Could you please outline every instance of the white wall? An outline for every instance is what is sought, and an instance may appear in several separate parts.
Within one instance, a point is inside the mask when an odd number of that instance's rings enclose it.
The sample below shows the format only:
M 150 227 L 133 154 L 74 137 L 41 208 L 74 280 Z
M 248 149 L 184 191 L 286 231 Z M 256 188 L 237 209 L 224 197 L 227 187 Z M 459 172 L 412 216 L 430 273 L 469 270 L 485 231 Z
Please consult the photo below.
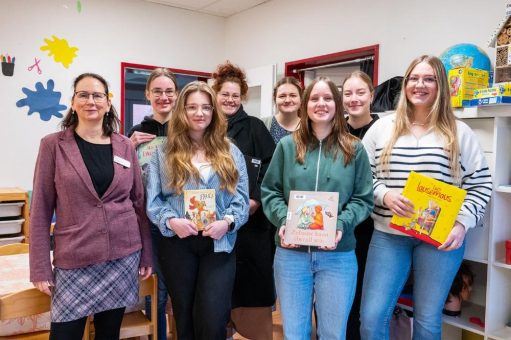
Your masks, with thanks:
M 44 123 L 37 112 L 28 117 L 28 107 L 17 108 L 15 103 L 26 96 L 21 91 L 23 86 L 33 90 L 36 82 L 42 82 L 45 87 L 48 79 L 54 79 L 55 90 L 63 93 L 60 103 L 69 107 L 72 81 L 79 74 L 85 72 L 95 72 L 105 77 L 110 84 L 114 105 L 120 110 L 120 61 L 202 71 L 211 71 L 225 59 L 224 49 L 225 19 L 208 15 L 204 15 L 138 0 L 82 0 L 82 12 L 78 13 L 75 0 L 2 0 L 0 14 L 0 53 L 14 55 L 16 59 L 14 77 L 0 76 L 0 187 L 17 186 L 31 190 L 33 171 L 40 139 L 48 133 L 57 131 L 60 118 L 54 117 Z M 57 63 L 39 48 L 53 35 L 66 39 L 70 45 L 78 47 L 77 56 L 68 69 Z M 33 64 L 34 57 L 41 59 L 42 75 L 26 69 Z
M 380 44 L 379 78 L 380 82 L 397 75 L 402 75 L 411 60 L 422 54 L 440 54 L 448 47 L 461 42 L 473 43 L 485 49 L 493 60 L 494 50 L 486 47 L 490 36 L 504 17 L 506 0 L 431 0 L 427 1 L 409 0 L 387 0 L 383 1 L 369 0 L 273 0 L 229 18 L 226 27 L 226 54 L 232 61 L 240 64 L 247 68 L 270 64 L 278 64 L 278 75 L 283 75 L 285 62 L 376 44 Z

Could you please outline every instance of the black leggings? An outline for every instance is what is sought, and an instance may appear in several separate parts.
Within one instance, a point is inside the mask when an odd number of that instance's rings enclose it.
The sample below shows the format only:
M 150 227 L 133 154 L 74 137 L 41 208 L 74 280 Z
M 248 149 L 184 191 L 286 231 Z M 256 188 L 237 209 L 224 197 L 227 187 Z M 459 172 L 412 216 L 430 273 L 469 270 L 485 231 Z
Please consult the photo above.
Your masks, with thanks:
M 94 314 L 95 340 L 118 340 L 119 336 L 120 328 L 124 313 L 125 307 L 109 310 Z M 50 330 L 50 340 L 77 340 L 82 339 L 86 323 L 87 317 L 66 322 L 52 322 Z

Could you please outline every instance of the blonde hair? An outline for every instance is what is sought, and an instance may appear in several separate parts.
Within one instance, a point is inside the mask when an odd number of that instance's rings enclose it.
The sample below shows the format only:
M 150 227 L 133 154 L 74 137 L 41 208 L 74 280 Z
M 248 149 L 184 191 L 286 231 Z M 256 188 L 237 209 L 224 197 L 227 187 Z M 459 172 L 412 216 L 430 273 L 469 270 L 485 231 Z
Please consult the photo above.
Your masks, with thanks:
M 423 62 L 431 66 L 434 70 L 437 83 L 437 89 L 436 98 L 430 110 L 430 123 L 434 130 L 444 136 L 444 149 L 448 152 L 449 165 L 452 177 L 457 184 L 461 179 L 461 170 L 459 160 L 460 147 L 458 142 L 457 135 L 456 117 L 454 115 L 450 101 L 450 96 L 446 73 L 444 66 L 440 59 L 434 56 L 424 55 L 414 59 L 406 71 L 396 111 L 395 127 L 391 137 L 386 144 L 382 151 L 380 164 L 377 169 L 381 174 L 388 173 L 392 150 L 398 138 L 410 132 L 411 121 L 413 112 L 413 106 L 409 101 L 406 95 L 406 86 L 407 80 L 410 74 L 417 65 Z
M 332 131 L 325 139 L 325 149 L 327 153 L 331 153 L 335 160 L 340 149 L 344 156 L 344 164 L 348 165 L 355 155 L 355 141 L 358 139 L 350 134 L 348 128 L 346 120 L 343 113 L 342 99 L 336 85 L 328 78 L 321 77 L 316 79 L 305 89 L 301 106 L 301 112 L 303 112 L 300 118 L 299 128 L 292 134 L 296 145 L 296 159 L 299 164 L 304 164 L 306 152 L 308 148 L 314 148 L 318 143 L 318 139 L 314 136 L 310 118 L 307 112 L 307 107 L 313 87 L 320 82 L 324 82 L 331 90 L 336 107 L 335 114 L 332 123 Z
M 200 182 L 200 175 L 198 170 L 192 163 L 192 157 L 199 147 L 192 142 L 189 133 L 189 124 L 185 107 L 189 95 L 196 92 L 207 94 L 213 108 L 211 123 L 207 127 L 203 137 L 203 145 L 206 157 L 220 179 L 221 189 L 227 189 L 231 194 L 235 191 L 239 176 L 238 170 L 230 152 L 230 143 L 227 137 L 227 123 L 224 115 L 216 104 L 215 93 L 206 83 L 199 81 L 194 81 L 185 86 L 178 97 L 175 110 L 171 116 L 168 127 L 168 133 L 165 152 L 166 160 L 166 174 L 169 179 L 168 186 L 180 195 L 184 186 L 189 180 Z

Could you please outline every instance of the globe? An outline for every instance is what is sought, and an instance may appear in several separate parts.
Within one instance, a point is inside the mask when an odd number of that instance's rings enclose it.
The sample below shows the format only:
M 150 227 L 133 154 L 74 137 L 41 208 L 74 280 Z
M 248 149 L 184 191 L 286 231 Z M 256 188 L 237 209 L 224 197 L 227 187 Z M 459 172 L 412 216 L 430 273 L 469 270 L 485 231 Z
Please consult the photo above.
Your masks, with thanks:
M 449 69 L 461 67 L 469 67 L 488 71 L 490 74 L 491 68 L 491 63 L 489 58 L 485 51 L 473 44 L 467 43 L 461 43 L 448 48 L 440 56 L 440 58 L 443 63 L 448 76 Z

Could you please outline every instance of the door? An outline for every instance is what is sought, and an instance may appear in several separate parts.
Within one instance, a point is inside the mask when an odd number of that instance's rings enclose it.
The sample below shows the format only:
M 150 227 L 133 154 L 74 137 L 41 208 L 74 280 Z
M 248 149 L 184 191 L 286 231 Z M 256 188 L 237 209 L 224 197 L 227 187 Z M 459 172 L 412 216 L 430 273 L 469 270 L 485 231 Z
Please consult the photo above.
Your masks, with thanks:
M 273 88 L 276 81 L 276 64 L 274 64 L 245 70 L 247 77 L 247 82 L 249 87 L 248 91 L 247 100 L 243 105 L 246 112 L 250 115 L 260 118 L 273 115 Z

